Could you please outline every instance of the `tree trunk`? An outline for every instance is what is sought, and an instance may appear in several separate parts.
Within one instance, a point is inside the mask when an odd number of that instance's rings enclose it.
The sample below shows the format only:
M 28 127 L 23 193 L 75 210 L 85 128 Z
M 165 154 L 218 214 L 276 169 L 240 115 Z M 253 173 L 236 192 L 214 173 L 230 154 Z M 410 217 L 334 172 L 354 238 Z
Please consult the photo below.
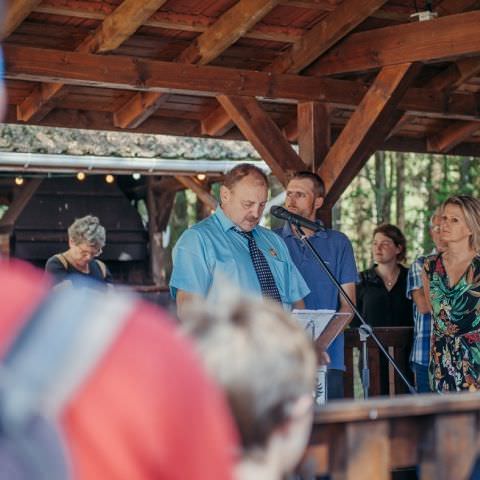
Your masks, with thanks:
M 402 152 L 396 155 L 396 224 L 404 233 L 405 229 L 405 156 Z

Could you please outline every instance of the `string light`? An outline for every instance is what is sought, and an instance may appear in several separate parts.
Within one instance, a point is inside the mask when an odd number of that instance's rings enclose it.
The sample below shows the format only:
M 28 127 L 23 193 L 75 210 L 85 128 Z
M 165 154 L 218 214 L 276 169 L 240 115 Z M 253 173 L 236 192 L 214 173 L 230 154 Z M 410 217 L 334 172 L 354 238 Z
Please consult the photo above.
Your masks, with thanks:
M 19 186 L 23 185 L 24 181 L 23 177 L 19 176 L 18 175 L 15 179 L 15 184 Z
M 114 182 L 114 176 L 110 174 L 107 174 L 105 177 L 105 179 L 106 183 L 111 184 Z
M 77 180 L 81 181 L 85 180 L 86 176 L 84 172 L 82 171 L 81 171 L 76 174 L 76 176 Z
M 204 181 L 206 179 L 206 175 L 202 173 L 197 175 L 197 179 L 200 181 Z

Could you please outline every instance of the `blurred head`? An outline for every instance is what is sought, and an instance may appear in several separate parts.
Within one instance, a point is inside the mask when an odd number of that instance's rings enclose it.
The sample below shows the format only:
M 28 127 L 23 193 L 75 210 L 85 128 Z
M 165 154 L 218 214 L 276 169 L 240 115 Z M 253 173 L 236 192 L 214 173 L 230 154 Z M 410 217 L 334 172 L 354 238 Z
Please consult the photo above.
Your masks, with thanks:
M 450 196 L 442 205 L 441 210 L 441 231 L 440 233 L 442 241 L 448 244 L 453 243 L 468 242 L 468 246 L 476 252 L 480 252 L 480 201 L 472 196 L 464 195 Z
M 68 228 L 69 247 L 69 251 L 71 258 L 77 266 L 84 267 L 95 257 L 100 255 L 105 244 L 106 238 L 105 228 L 101 225 L 98 218 L 91 215 L 86 216 L 78 219 Z
M 374 260 L 378 264 L 395 262 L 400 263 L 404 261 L 406 257 L 406 238 L 398 227 L 390 224 L 384 224 L 379 226 L 374 230 L 373 237 L 373 242 L 372 249 Z
M 437 251 L 441 252 L 445 250 L 447 246 L 441 239 L 441 207 L 437 207 L 430 220 L 430 225 L 429 227 L 430 235 Z
M 207 368 L 225 391 L 240 433 L 245 458 L 266 451 L 274 440 L 285 445 L 285 452 L 282 456 L 281 471 L 286 472 L 294 468 L 303 452 L 307 442 L 311 426 L 316 357 L 311 343 L 300 326 L 280 307 L 272 302 L 246 297 L 235 291 L 230 293 L 231 297 L 214 306 L 205 305 L 192 305 L 186 328 L 196 341 Z
M 264 172 L 254 165 L 248 164 L 242 164 L 235 167 L 225 176 L 223 184 L 220 189 L 221 208 L 229 219 L 244 231 L 250 231 L 257 226 L 262 216 L 268 197 L 268 180 Z
M 286 193 L 285 208 L 291 212 L 307 218 L 315 221 L 317 209 L 321 207 L 323 203 L 325 190 L 324 183 L 318 175 L 312 172 L 305 171 L 295 173 L 288 183 Z

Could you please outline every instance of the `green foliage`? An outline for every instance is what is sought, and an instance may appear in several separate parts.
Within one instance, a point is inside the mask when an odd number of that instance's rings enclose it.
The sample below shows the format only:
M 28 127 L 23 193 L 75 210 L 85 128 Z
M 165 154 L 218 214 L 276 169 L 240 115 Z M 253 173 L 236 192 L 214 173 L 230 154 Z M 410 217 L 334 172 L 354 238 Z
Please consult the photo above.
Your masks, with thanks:
M 467 194 L 478 196 L 480 192 L 480 165 L 473 158 L 426 154 L 400 154 L 395 152 L 378 153 L 369 160 L 342 196 L 339 215 L 340 221 L 335 226 L 348 235 L 353 244 L 359 268 L 365 270 L 371 263 L 371 239 L 373 230 L 378 223 L 385 221 L 402 226 L 408 242 L 407 263 L 411 263 L 418 254 L 431 251 L 433 246 L 428 234 L 429 219 L 437 207 L 449 196 L 455 194 Z M 399 176 L 398 164 L 401 160 L 401 155 L 405 158 L 403 177 Z M 400 205 L 396 204 L 398 197 L 402 199 Z

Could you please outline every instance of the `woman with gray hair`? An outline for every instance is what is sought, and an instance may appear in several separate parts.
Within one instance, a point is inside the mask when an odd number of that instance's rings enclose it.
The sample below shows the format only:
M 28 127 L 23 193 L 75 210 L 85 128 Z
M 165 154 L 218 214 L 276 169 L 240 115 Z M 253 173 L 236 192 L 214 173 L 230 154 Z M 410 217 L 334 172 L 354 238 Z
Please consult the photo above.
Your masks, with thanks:
M 207 369 L 225 391 L 228 402 L 239 431 L 242 450 L 239 454 L 235 478 L 239 480 L 278 480 L 294 469 L 305 449 L 312 424 L 313 408 L 313 392 L 315 383 L 316 357 L 312 344 L 300 326 L 279 306 L 270 301 L 247 297 L 229 286 L 221 301 L 213 306 L 203 302 L 192 302 L 187 308 L 184 327 L 194 340 Z
M 57 254 L 49 258 L 46 264 L 45 270 L 53 275 L 55 284 L 62 283 L 74 274 L 79 277 L 84 277 L 106 283 L 111 283 L 111 276 L 105 264 L 96 258 L 101 254 L 106 241 L 106 231 L 96 216 L 88 215 L 78 219 L 68 228 L 68 237 L 69 249 L 63 253 Z

